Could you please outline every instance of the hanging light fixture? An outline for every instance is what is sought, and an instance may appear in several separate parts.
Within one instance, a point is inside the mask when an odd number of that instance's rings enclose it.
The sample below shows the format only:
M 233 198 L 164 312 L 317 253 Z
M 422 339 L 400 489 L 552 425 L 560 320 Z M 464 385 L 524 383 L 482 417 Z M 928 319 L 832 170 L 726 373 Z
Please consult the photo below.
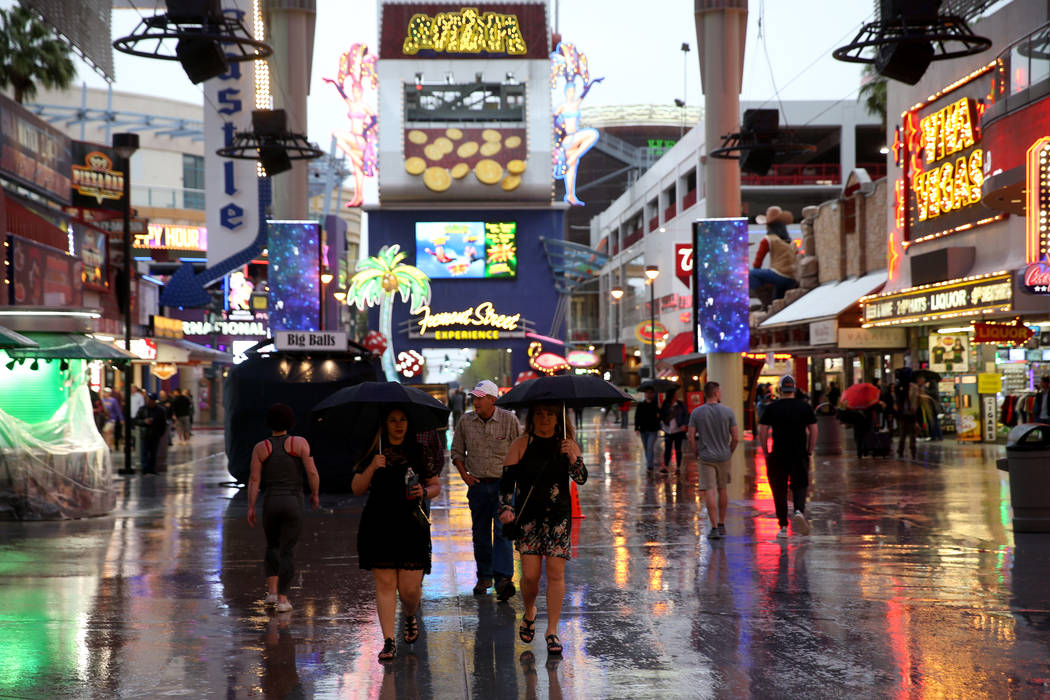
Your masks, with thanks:
M 873 64 L 880 75 L 911 85 L 916 84 L 923 76 L 931 62 L 972 55 L 991 48 L 991 39 L 975 35 L 962 16 L 940 13 L 941 0 L 879 0 L 879 21 L 865 24 L 851 43 L 833 51 L 833 58 L 845 62 Z M 874 54 L 860 55 L 868 48 L 874 49 Z
M 123 53 L 142 57 L 179 62 L 192 82 L 197 84 L 229 72 L 229 63 L 262 59 L 272 55 L 273 49 L 266 43 L 253 37 L 236 14 L 223 12 L 220 0 L 167 0 L 168 13 L 142 18 L 131 34 L 113 41 L 114 48 Z
M 795 140 L 793 131 L 779 128 L 779 112 L 775 109 L 749 109 L 744 112 L 740 132 L 724 135 L 721 147 L 710 151 L 709 155 L 714 158 L 739 160 L 741 171 L 761 175 L 767 174 L 773 164 L 786 158 L 804 153 L 816 151 L 816 146 Z
M 261 165 L 267 176 L 272 176 L 291 169 L 293 160 L 309 160 L 321 157 L 325 154 L 315 144 L 308 142 L 304 135 L 287 131 L 287 118 L 285 110 L 253 110 L 252 115 L 252 131 L 235 133 L 232 145 L 215 151 L 220 156 L 234 159 L 257 160 Z

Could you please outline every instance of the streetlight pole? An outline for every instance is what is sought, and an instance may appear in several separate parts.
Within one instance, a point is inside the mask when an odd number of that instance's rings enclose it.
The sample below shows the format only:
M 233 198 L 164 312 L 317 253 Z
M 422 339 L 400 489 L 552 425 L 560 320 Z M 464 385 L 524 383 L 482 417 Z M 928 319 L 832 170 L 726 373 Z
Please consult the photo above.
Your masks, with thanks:
M 655 381 L 656 377 L 655 372 L 656 339 L 655 318 L 655 282 L 660 273 L 658 265 L 648 265 L 645 269 L 645 274 L 648 280 L 647 284 L 650 286 L 650 335 L 649 339 L 650 345 L 650 379 Z
M 614 312 L 613 310 L 614 330 L 613 343 L 617 345 L 620 343 L 620 339 L 622 322 L 622 308 L 620 301 L 625 294 L 625 289 L 620 286 L 616 286 L 610 289 L 610 295 L 613 300 Z M 622 349 L 621 356 L 617 361 L 617 369 L 614 378 L 618 384 L 620 383 L 622 374 Z M 606 356 L 606 363 L 612 364 Z
M 117 155 L 121 158 L 124 176 L 123 183 L 123 238 L 122 245 L 124 272 L 121 283 L 124 323 L 124 347 L 130 354 L 131 348 L 131 279 L 133 272 L 131 249 L 130 218 L 130 157 L 139 149 L 139 136 L 135 133 L 117 133 L 112 136 L 112 146 Z M 124 408 L 126 412 L 124 424 L 124 466 L 118 473 L 125 476 L 134 475 L 131 444 L 132 434 L 132 421 L 134 417 L 130 415 L 131 403 L 131 387 L 133 379 L 133 367 L 129 358 L 125 361 L 124 374 Z
M 333 275 L 325 270 L 320 276 L 320 280 L 322 284 L 322 288 L 320 316 L 320 330 L 322 331 L 326 330 L 326 321 L 328 298 L 328 292 L 327 294 L 328 285 L 333 281 Z

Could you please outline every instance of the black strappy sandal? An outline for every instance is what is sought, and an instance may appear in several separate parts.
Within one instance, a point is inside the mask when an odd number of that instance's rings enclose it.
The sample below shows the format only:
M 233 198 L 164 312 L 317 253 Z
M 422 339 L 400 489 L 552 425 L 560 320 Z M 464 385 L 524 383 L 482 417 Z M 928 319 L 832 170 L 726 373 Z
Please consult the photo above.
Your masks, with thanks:
M 404 624 L 403 639 L 405 643 L 412 644 L 419 639 L 419 630 L 418 619 L 416 615 L 410 615 L 404 617 Z
M 563 648 L 558 635 L 554 634 L 550 634 L 545 637 L 548 654 L 556 656 L 560 656 L 562 654 Z
M 384 641 L 384 646 L 377 659 L 381 662 L 387 661 L 391 661 L 394 659 L 396 652 L 396 646 L 393 638 L 386 638 Z
M 535 627 L 536 617 L 530 620 L 523 615 L 522 622 L 519 628 L 519 637 L 523 643 L 530 643 L 534 640 L 535 634 L 534 625 Z

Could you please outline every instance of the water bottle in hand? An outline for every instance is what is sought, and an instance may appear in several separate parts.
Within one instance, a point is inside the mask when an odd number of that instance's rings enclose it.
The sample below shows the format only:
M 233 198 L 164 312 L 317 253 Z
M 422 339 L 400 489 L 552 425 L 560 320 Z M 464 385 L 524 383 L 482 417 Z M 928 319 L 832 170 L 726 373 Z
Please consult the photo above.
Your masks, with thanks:
M 406 499 L 411 500 L 415 498 L 413 494 L 414 488 L 420 484 L 420 479 L 418 475 L 410 466 L 406 472 L 405 478 L 406 492 Z

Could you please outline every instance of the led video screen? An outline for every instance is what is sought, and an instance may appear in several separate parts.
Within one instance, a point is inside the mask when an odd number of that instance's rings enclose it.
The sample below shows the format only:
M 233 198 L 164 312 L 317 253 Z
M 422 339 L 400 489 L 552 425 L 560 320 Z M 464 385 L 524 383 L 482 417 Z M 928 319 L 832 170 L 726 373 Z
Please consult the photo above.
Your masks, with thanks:
M 516 279 L 517 260 L 516 237 L 517 222 L 460 221 L 456 222 L 416 222 L 416 266 L 431 279 Z

